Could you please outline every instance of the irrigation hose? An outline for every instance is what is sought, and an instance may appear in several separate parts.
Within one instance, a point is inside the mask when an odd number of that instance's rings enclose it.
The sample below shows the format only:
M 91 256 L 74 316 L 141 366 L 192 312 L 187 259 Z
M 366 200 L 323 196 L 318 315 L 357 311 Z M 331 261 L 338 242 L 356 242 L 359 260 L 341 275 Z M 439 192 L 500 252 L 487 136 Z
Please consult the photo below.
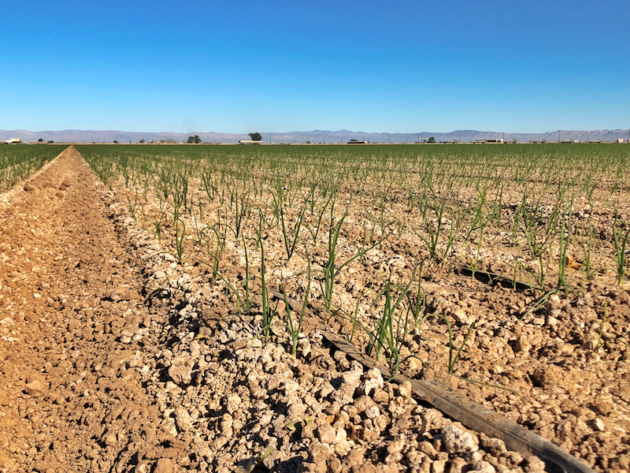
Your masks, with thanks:
M 493 285 L 498 284 L 504 287 L 514 289 L 518 291 L 531 291 L 533 286 L 505 276 L 486 271 L 480 270 L 474 271 L 471 267 L 463 266 L 457 269 L 462 274 L 466 276 L 471 277 L 487 284 Z
M 364 355 L 353 345 L 338 335 L 326 332 L 322 334 L 331 344 L 368 368 L 378 368 L 384 377 L 400 384 L 410 382 L 414 394 L 449 417 L 471 429 L 485 434 L 490 437 L 503 440 L 507 448 L 520 453 L 526 457 L 535 456 L 567 473 L 595 473 L 590 467 L 567 452 L 549 441 L 514 422 L 483 406 L 468 399 L 465 395 L 453 390 L 445 384 L 437 381 L 424 381 L 409 379 L 398 375 L 393 377 L 389 369 L 376 363 L 376 361 Z M 301 313 L 302 305 L 298 302 L 287 297 L 287 301 L 293 310 Z M 285 298 L 283 293 L 270 289 L 269 294 L 283 302 Z

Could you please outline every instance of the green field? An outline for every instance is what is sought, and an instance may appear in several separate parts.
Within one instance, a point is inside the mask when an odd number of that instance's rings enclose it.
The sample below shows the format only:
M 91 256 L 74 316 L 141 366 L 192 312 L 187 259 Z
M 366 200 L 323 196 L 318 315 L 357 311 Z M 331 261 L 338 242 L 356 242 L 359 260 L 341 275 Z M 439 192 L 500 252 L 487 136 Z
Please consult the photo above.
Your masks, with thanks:
M 67 146 L 61 145 L 34 146 L 16 145 L 0 146 L 0 192 L 8 190 L 21 181 L 29 177 L 33 171 L 36 171 L 59 154 Z
M 559 270 L 550 259 L 554 251 L 568 252 L 585 261 L 586 278 L 593 277 L 588 267 L 592 254 L 604 249 L 614 261 L 621 249 L 606 248 L 625 227 L 630 147 L 621 145 L 546 145 L 425 146 L 379 146 L 359 147 L 337 146 L 200 147 L 184 146 L 79 146 L 78 149 L 105 183 L 120 182 L 133 193 L 129 201 L 132 208 L 142 209 L 142 202 L 155 196 L 166 221 L 176 222 L 181 215 L 203 215 L 215 225 L 219 218 L 236 238 L 245 226 L 257 227 L 262 214 L 265 224 L 282 231 L 282 220 L 300 219 L 300 229 L 295 229 L 302 246 L 308 251 L 309 232 L 314 235 L 326 220 L 331 204 L 335 203 L 334 220 L 348 213 L 353 223 L 345 222 L 344 231 L 361 234 L 353 238 L 356 245 L 368 244 L 389 233 L 393 238 L 418 237 L 431 259 L 441 263 L 463 257 L 476 260 L 488 242 L 499 238 L 515 259 L 509 273 L 526 273 L 542 287 L 564 283 L 547 279 L 546 273 Z M 616 267 L 619 282 L 624 278 L 624 268 Z
M 198 352 L 249 374 L 250 364 L 265 373 L 303 380 L 316 376 L 332 381 L 353 370 L 351 360 L 325 342 L 324 337 L 341 336 L 362 354 L 409 379 L 443 383 L 550 440 L 603 472 L 609 455 L 626 456 L 627 446 L 622 436 L 610 434 L 626 424 L 611 424 L 626 418 L 630 325 L 627 273 L 630 232 L 630 195 L 628 185 L 629 145 L 548 145 L 368 146 L 143 146 L 81 145 L 76 147 L 95 172 L 96 187 L 90 187 L 106 205 L 101 210 L 115 222 L 120 241 L 133 250 L 134 258 L 111 260 L 112 287 L 123 287 L 117 270 L 123 265 L 142 270 L 144 288 L 140 302 L 162 310 L 161 323 L 145 322 L 169 339 L 166 345 L 152 347 L 168 354 Z M 377 418 L 396 426 L 408 416 L 398 403 L 403 399 L 389 385 L 379 389 L 379 402 L 388 405 Z M 61 205 L 78 201 L 87 187 L 72 186 L 65 191 L 49 189 L 34 190 L 33 198 L 47 197 Z M 277 373 L 265 361 L 238 357 L 269 350 L 282 354 L 287 366 Z M 350 407 L 343 406 L 349 418 L 380 436 L 383 431 L 374 420 L 350 414 Z M 108 235 L 101 228 L 91 228 L 84 238 L 99 240 Z M 208 386 L 216 387 L 217 376 L 204 378 Z M 334 407 L 338 395 L 320 401 Z M 567 419 L 582 427 L 567 430 Z M 197 387 L 185 390 L 199 400 Z M 108 311 L 94 315 L 107 321 Z M 98 267 L 100 255 L 91 262 Z
M 243 228 L 254 230 L 266 225 L 279 231 L 291 250 L 309 251 L 309 245 L 317 246 L 320 226 L 328 228 L 347 215 L 342 230 L 357 249 L 383 238 L 419 240 L 429 259 L 443 265 L 463 258 L 473 267 L 484 261 L 497 270 L 518 275 L 541 288 L 564 287 L 565 268 L 559 253 L 582 260 L 585 279 L 593 278 L 592 257 L 603 252 L 615 266 L 617 280 L 622 283 L 625 273 L 622 243 L 627 219 L 626 208 L 630 147 L 621 145 L 547 145 L 425 146 L 381 146 L 359 147 L 337 146 L 202 147 L 180 146 L 81 146 L 77 147 L 105 183 L 121 182 L 130 192 L 129 203 L 139 219 L 156 219 L 142 213 L 143 203 L 155 197 L 163 220 L 174 224 L 184 215 L 193 216 L 206 226 L 224 225 L 228 234 L 239 238 Z M 510 255 L 510 264 L 482 258 L 484 250 L 502 251 Z M 328 215 L 334 202 L 333 215 Z

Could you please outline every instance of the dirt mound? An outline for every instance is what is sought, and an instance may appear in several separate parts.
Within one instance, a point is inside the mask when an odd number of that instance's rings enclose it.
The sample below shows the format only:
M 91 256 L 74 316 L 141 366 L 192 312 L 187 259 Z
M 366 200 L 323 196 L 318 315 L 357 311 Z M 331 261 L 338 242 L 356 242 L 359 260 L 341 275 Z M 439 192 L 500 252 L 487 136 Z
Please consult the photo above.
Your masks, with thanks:
M 94 187 L 93 174 L 78 153 L 72 147 L 61 154 L 47 170 L 28 183 L 29 190 L 13 197 L 8 207 L 0 210 L 0 354 L 0 469 L 7 471 L 113 471 L 112 466 L 136 464 L 139 451 L 155 458 L 174 457 L 180 443 L 172 435 L 158 427 L 158 412 L 142 386 L 139 370 L 134 364 L 138 342 L 121 343 L 121 337 L 127 327 L 149 324 L 148 315 L 138 291 L 142 286 L 135 261 L 121 244 Z

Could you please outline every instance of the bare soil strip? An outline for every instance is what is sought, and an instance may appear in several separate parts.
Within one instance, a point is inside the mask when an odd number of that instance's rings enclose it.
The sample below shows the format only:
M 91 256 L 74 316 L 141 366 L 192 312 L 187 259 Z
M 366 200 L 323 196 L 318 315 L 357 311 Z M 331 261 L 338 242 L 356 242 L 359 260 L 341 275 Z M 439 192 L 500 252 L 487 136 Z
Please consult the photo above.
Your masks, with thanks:
M 117 342 L 126 325 L 141 323 L 148 316 L 138 292 L 141 286 L 134 259 L 121 244 L 95 188 L 93 176 L 87 164 L 73 148 L 68 148 L 39 175 L 24 186 L 28 191 L 12 196 L 9 205 L 0 210 L 0 471 L 68 472 L 73 471 L 113 471 L 114 463 L 120 467 L 135 463 L 138 452 L 149 452 L 175 438 L 157 428 L 158 410 L 149 400 L 136 370 L 129 366 L 138 344 Z

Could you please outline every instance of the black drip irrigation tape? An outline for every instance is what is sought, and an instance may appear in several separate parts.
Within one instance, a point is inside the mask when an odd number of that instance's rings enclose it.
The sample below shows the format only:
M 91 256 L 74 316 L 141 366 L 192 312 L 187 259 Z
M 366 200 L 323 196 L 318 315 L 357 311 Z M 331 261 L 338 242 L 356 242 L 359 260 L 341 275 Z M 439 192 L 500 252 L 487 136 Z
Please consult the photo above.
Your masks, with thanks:
M 484 283 L 492 285 L 500 284 L 503 287 L 514 289 L 520 291 L 532 291 L 532 286 L 498 274 L 484 271 L 474 271 L 467 267 L 459 267 L 456 271 L 466 276 L 474 278 Z
M 590 467 L 551 442 L 491 410 L 472 401 L 462 394 L 453 390 L 445 384 L 437 381 L 423 381 L 410 379 L 397 375 L 392 377 L 390 370 L 358 351 L 356 347 L 338 335 L 326 332 L 322 334 L 331 344 L 368 368 L 378 368 L 385 379 L 390 379 L 399 384 L 410 382 L 414 394 L 454 420 L 473 430 L 483 433 L 490 437 L 503 440 L 507 448 L 520 453 L 526 457 L 534 455 L 543 460 L 551 471 L 563 471 L 567 473 L 595 473 Z M 287 301 L 293 310 L 301 312 L 302 304 L 286 296 Z M 281 301 L 285 301 L 285 295 L 275 290 L 269 290 L 270 294 Z

